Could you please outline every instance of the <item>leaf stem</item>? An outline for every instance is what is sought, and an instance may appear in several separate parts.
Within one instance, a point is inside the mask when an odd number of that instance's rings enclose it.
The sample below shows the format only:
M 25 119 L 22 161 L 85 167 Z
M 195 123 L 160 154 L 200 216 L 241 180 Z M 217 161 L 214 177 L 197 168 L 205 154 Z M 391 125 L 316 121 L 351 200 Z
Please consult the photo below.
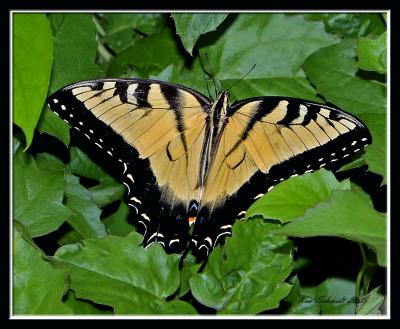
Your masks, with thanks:
M 101 24 L 98 17 L 96 15 L 92 15 L 93 22 L 94 22 L 97 34 L 101 37 L 103 37 L 107 34 L 106 33 L 102 26 L 101 25 Z
M 98 53 L 101 58 L 106 62 L 110 61 L 113 57 L 106 48 L 101 42 L 102 41 L 98 41 Z
M 357 276 L 355 290 L 355 294 L 356 300 L 357 302 L 359 298 L 361 293 L 360 291 L 361 287 L 361 281 L 363 277 L 365 272 L 368 268 L 369 264 L 364 248 L 364 247 L 360 242 L 359 245 L 363 262 L 362 266 Z M 365 290 L 364 293 L 366 293 Z

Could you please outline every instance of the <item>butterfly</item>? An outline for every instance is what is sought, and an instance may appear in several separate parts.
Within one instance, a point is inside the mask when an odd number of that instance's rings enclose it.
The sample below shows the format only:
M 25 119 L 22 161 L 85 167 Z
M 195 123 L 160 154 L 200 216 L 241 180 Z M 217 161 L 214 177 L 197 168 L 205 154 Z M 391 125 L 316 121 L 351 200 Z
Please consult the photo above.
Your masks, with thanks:
M 140 79 L 100 79 L 79 82 L 66 86 L 48 97 L 48 105 L 55 113 L 85 137 L 103 156 L 103 161 L 113 161 L 127 192 L 125 198 L 144 238 L 142 244 L 146 247 L 155 242 L 160 243 L 167 252 L 180 252 L 190 246 L 195 254 L 207 256 L 218 243 L 222 243 L 225 237 L 231 235 L 231 228 L 235 219 L 243 219 L 249 206 L 274 186 L 285 179 L 322 168 L 334 169 L 350 159 L 372 141 L 370 133 L 365 125 L 355 117 L 336 107 L 294 98 L 273 96 L 252 98 L 236 101 L 229 105 L 229 93 L 223 90 L 214 100 L 188 87 L 161 81 Z

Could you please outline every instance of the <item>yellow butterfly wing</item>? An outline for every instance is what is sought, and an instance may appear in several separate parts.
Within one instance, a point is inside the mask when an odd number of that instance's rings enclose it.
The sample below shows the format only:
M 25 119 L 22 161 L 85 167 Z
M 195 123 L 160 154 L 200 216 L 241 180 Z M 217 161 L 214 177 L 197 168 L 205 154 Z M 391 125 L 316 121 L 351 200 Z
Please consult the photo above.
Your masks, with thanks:
M 106 129 L 102 129 L 100 133 L 83 126 L 88 122 L 100 122 L 123 138 L 124 142 L 133 147 L 138 153 L 139 159 L 148 159 L 151 170 L 162 193 L 163 202 L 171 204 L 172 209 L 177 202 L 187 206 L 190 200 L 198 198 L 198 178 L 200 153 L 204 138 L 206 112 L 210 102 L 206 97 L 188 88 L 159 81 L 152 80 L 120 79 L 104 79 L 81 82 L 64 88 L 50 100 L 53 110 L 61 116 L 66 111 L 74 116 L 74 105 L 80 104 L 87 113 L 85 120 L 79 121 L 73 117 L 63 116 L 71 125 L 79 130 L 90 131 L 85 135 L 103 149 L 102 135 Z M 131 172 L 132 179 L 135 179 L 135 172 Z M 109 153 L 114 154 L 110 148 Z M 76 113 L 77 117 L 82 114 Z
M 353 116 L 341 110 L 329 106 L 292 98 L 272 97 L 262 97 L 241 101 L 228 109 L 228 115 L 224 131 L 212 166 L 208 178 L 204 196 L 204 202 L 216 207 L 233 195 L 243 186 L 248 183 L 256 172 L 261 172 L 271 181 L 278 182 L 291 176 L 308 172 L 324 167 L 331 167 L 342 162 L 346 158 L 351 156 L 362 149 L 371 142 L 371 137 L 366 127 Z

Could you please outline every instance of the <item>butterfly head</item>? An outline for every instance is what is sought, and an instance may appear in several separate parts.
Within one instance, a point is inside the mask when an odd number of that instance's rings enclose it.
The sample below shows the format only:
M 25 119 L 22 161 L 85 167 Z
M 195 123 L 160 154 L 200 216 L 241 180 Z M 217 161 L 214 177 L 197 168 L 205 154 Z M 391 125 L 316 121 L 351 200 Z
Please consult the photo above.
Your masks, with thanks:
M 218 96 L 216 100 L 213 104 L 211 109 L 211 113 L 210 113 L 215 127 L 216 126 L 220 126 L 220 124 L 224 122 L 227 115 L 227 111 L 229 104 L 228 105 L 229 99 L 229 92 L 225 91 L 222 91 Z
M 228 105 L 230 95 L 228 91 L 222 91 L 218 96 L 216 100 L 213 105 L 216 109 L 218 109 L 223 112 L 224 111 L 227 109 L 229 104 Z

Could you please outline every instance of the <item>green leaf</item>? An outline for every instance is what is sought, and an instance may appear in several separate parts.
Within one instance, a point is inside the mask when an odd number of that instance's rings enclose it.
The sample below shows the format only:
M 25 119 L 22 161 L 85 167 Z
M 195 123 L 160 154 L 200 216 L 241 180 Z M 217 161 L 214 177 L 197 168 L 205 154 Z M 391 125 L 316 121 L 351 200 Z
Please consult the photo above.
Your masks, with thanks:
M 283 300 L 290 305 L 284 314 L 293 314 L 297 315 L 308 314 L 312 315 L 319 314 L 320 310 L 320 306 L 315 301 L 314 295 L 307 294 L 302 288 L 299 280 L 296 275 L 291 281 L 293 285 L 292 289 L 290 294 Z
M 105 13 L 96 15 L 100 16 L 96 20 L 102 31 L 98 31 L 101 36 L 100 41 L 105 44 L 117 54 L 129 47 L 139 40 L 143 39 L 146 36 L 160 31 L 161 28 L 165 25 L 165 21 L 162 16 L 162 14 L 156 13 Z
M 110 234 L 121 236 L 125 236 L 131 232 L 135 231 L 135 227 L 128 221 L 128 218 L 130 211 L 129 207 L 122 201 L 117 211 L 113 214 L 103 219 L 103 222 Z
M 386 74 L 386 60 L 387 56 L 386 51 L 386 43 L 387 35 L 385 31 L 379 38 L 374 39 L 365 37 L 360 37 L 357 49 L 358 65 L 362 69 L 368 71 L 375 71 L 379 73 Z
M 362 165 L 366 165 L 366 163 L 362 157 L 360 158 L 356 158 L 350 162 L 345 164 L 344 165 L 340 167 L 339 172 L 361 167 Z
M 357 44 L 356 40 L 351 39 L 347 39 L 335 45 L 323 48 L 311 55 L 306 61 L 303 66 L 305 72 L 320 94 L 324 96 L 326 100 L 353 114 L 370 113 L 384 113 L 386 108 L 386 93 L 385 86 L 380 83 L 363 79 L 356 75 L 358 70 L 356 63 L 356 50 Z
M 70 154 L 71 161 L 66 168 L 70 171 L 81 173 L 85 178 L 87 174 L 95 179 L 100 179 L 100 184 L 94 186 L 94 193 L 91 189 L 87 189 L 80 184 L 79 178 L 67 172 L 64 177 L 67 183 L 66 194 L 66 203 L 68 207 L 73 210 L 73 215 L 66 221 L 71 225 L 73 229 L 64 233 L 57 241 L 61 245 L 73 243 L 81 240 L 85 237 L 102 237 L 106 235 L 106 228 L 100 219 L 101 212 L 100 205 L 112 203 L 115 195 L 115 190 L 112 185 L 114 181 L 99 167 L 90 160 L 83 152 L 72 146 Z M 105 182 L 105 186 L 101 185 Z M 119 187 L 118 192 L 121 192 Z
M 99 207 L 103 207 L 116 201 L 121 199 L 123 196 L 125 191 L 125 187 L 121 184 L 117 182 L 111 177 L 106 177 L 101 180 L 99 184 L 89 188 L 89 190 L 91 193 L 93 200 Z
M 172 64 L 177 66 L 183 64 L 183 58 L 180 53 L 175 37 L 172 30 L 165 28 L 161 33 L 156 33 L 136 42 L 134 45 L 119 53 L 111 62 L 108 68 L 107 75 L 116 77 L 127 76 L 132 76 L 145 78 L 152 74 L 157 74 L 164 70 L 168 66 Z
M 192 65 L 188 68 L 185 66 L 181 67 L 181 65 L 173 65 L 171 74 L 167 71 L 168 67 L 158 75 L 162 76 L 166 75 L 169 79 L 168 81 L 189 87 L 198 91 L 206 95 L 209 95 L 207 88 L 207 84 L 210 88 L 209 89 L 214 91 L 213 81 L 207 80 L 206 75 L 203 69 L 198 56 L 194 60 Z
M 285 298 L 285 302 L 289 303 L 289 307 L 286 312 L 286 314 L 294 314 L 298 315 L 303 314 L 341 315 L 348 315 L 355 314 L 356 305 L 355 290 L 355 283 L 346 279 L 335 277 L 330 277 L 316 287 L 302 287 L 297 277 L 294 277 L 293 282 L 294 286 L 290 294 Z M 360 302 L 364 302 L 369 298 L 364 296 L 360 298 Z
M 193 48 L 201 35 L 211 31 L 215 31 L 218 26 L 224 21 L 228 14 L 190 14 L 176 13 L 171 15 L 174 20 L 176 28 L 177 33 L 180 37 L 183 44 L 187 52 L 191 55 L 193 54 Z
M 127 30 L 127 32 L 134 29 L 138 31 L 143 34 L 149 35 L 155 32 L 158 32 L 160 26 L 164 25 L 164 19 L 163 14 L 157 13 L 104 13 L 99 15 L 101 18 L 100 22 L 105 34 L 110 35 L 123 30 Z
M 322 23 L 305 21 L 303 17 L 286 16 L 282 14 L 242 14 L 229 16 L 227 20 L 228 27 L 223 31 L 210 32 L 199 40 L 200 53 L 207 53 L 212 74 L 219 80 L 232 79 L 241 79 L 255 63 L 257 67 L 250 73 L 249 78 L 283 78 L 304 77 L 301 67 L 305 59 L 311 54 L 317 50 L 337 42 L 338 38 L 325 32 Z
M 66 205 L 73 211 L 73 215 L 68 218 L 67 222 L 83 237 L 103 237 L 107 235 L 105 227 L 100 218 L 101 210 L 95 203 L 90 192 L 79 183 L 79 178 L 70 174 L 65 174 L 66 186 Z
M 64 145 L 68 146 L 70 142 L 70 132 L 69 134 L 70 127 L 67 123 L 62 120 L 53 112 L 46 106 L 40 117 L 38 125 L 38 130 L 42 133 L 46 133 L 59 139 Z
M 92 18 L 92 14 L 62 13 L 64 14 L 49 14 L 54 40 L 54 61 L 51 79 L 50 91 L 53 92 L 66 85 L 80 80 L 100 78 L 105 74 L 101 70 L 95 63 L 96 53 L 97 49 L 96 32 Z
M 74 174 L 96 180 L 100 180 L 109 177 L 105 171 L 98 165 L 93 162 L 83 151 L 76 147 L 70 147 L 70 161 L 68 165 L 69 170 Z
M 152 79 L 166 81 L 171 81 L 174 76 L 174 74 L 177 74 L 175 67 L 172 63 L 171 65 L 168 66 L 158 74 L 154 75 L 149 74 L 149 78 Z
M 284 282 L 292 269 L 292 247 L 290 240 L 269 233 L 279 225 L 264 223 L 261 219 L 244 222 L 236 222 L 233 226 L 232 238 L 227 238 L 223 249 L 219 246 L 211 253 L 204 271 L 200 274 L 194 274 L 189 281 L 193 296 L 201 303 L 217 310 L 219 314 L 256 314 L 265 310 L 276 308 L 279 304 L 280 300 L 287 296 L 292 286 Z
M 53 261 L 47 260 L 30 239 L 26 238 L 21 231 L 17 229 L 18 225 L 14 225 L 13 236 L 13 315 L 20 315 L 71 314 L 71 310 L 61 301 L 62 297 L 67 286 L 66 281 L 66 270 L 60 267 L 55 265 Z
M 328 200 L 334 190 L 350 190 L 350 182 L 346 180 L 342 182 L 338 182 L 332 173 L 323 169 L 318 170 L 318 171 L 291 178 L 279 184 L 264 196 L 256 201 L 246 212 L 247 218 L 257 215 L 261 215 L 265 218 L 270 218 L 277 219 L 284 223 L 292 220 L 304 214 L 306 210 L 316 205 L 320 202 Z
M 339 315 L 348 314 L 355 314 L 356 303 L 355 302 L 355 283 L 346 279 L 338 278 L 333 277 L 326 280 L 317 287 L 315 291 L 315 300 L 320 306 L 320 310 L 321 314 L 335 314 Z
M 207 84 L 210 90 L 214 91 L 214 87 L 209 75 L 219 81 L 224 89 L 230 90 L 232 100 L 260 96 L 266 96 L 270 95 L 295 97 L 317 101 L 321 100 L 314 89 L 307 80 L 301 67 L 308 55 L 322 47 L 327 46 L 337 41 L 337 38 L 325 32 L 320 22 L 307 22 L 301 17 L 291 17 L 279 14 L 230 14 L 218 31 L 208 33 L 200 38 L 198 42 L 200 55 L 202 59 L 202 64 L 197 56 L 189 68 L 185 68 L 171 81 L 185 84 L 208 95 Z M 255 64 L 255 68 L 251 70 Z
M 73 314 L 78 315 L 89 315 L 93 314 L 98 315 L 113 315 L 112 311 L 108 310 L 102 310 L 98 308 L 97 308 L 95 304 L 89 301 L 82 299 L 77 299 L 72 291 L 67 292 L 67 298 L 65 299 L 65 303 L 73 312 Z
M 361 295 L 362 293 L 365 294 L 369 291 L 370 284 L 378 268 L 377 259 L 377 257 L 375 253 L 371 250 L 365 250 L 363 245 L 360 245 L 360 250 L 363 256 L 363 265 L 360 269 L 358 276 L 362 275 L 362 286 L 360 281 L 359 294 Z
M 314 13 L 310 14 L 301 14 L 308 20 L 315 20 L 319 21 L 322 20 L 325 24 L 326 31 L 332 33 L 336 34 L 342 37 L 357 37 L 372 34 L 378 35 L 385 31 L 385 24 L 382 19 L 380 13 L 325 13 L 317 14 Z
M 65 184 L 63 179 L 64 175 L 63 170 L 44 170 L 39 167 L 34 158 L 25 154 L 20 149 L 15 153 L 13 164 L 14 168 L 13 187 L 13 202 L 14 218 L 23 224 L 26 228 L 31 236 L 35 237 L 47 234 L 57 229 L 72 213 L 66 206 L 62 204 Z
M 100 183 L 88 188 L 91 193 L 91 197 L 97 206 L 103 207 L 116 201 L 122 198 L 125 191 L 123 185 L 116 181 L 103 170 L 100 166 L 95 163 L 82 151 L 76 147 L 70 147 L 70 161 L 67 168 L 73 173 L 77 175 L 100 181 L 98 182 Z
M 385 266 L 386 262 L 386 219 L 384 215 L 374 210 L 372 206 L 371 201 L 367 195 L 359 190 L 350 191 L 333 191 L 330 200 L 323 202 L 308 210 L 303 216 L 299 217 L 275 232 L 289 236 L 301 237 L 324 236 L 333 236 L 343 238 L 361 243 L 365 243 L 377 254 L 379 266 Z
M 358 70 L 355 60 L 356 40 L 345 40 L 339 44 L 322 49 L 309 57 L 304 66 L 305 71 L 319 92 L 329 101 L 342 108 L 344 110 L 356 114 L 366 123 L 373 137 L 373 144 L 367 147 L 367 154 L 363 157 L 372 170 L 386 177 L 385 172 L 386 167 L 385 160 L 386 156 L 385 151 L 385 138 L 386 134 L 385 123 L 386 101 L 386 93 L 385 86 L 377 82 L 363 79 L 356 75 Z M 332 63 L 337 63 L 337 65 L 332 65 Z
M 378 286 L 366 295 L 360 297 L 359 302 L 357 305 L 356 314 L 359 315 L 378 315 L 382 314 L 381 310 L 380 309 L 385 300 L 385 296 L 380 293 L 380 291 L 382 288 L 381 286 Z
M 48 20 L 44 14 L 36 13 L 32 14 L 18 13 L 13 13 L 13 122 L 19 126 L 25 134 L 26 142 L 26 149 L 30 146 L 35 128 L 39 119 L 47 93 L 49 84 L 53 58 L 52 54 L 53 46 L 51 32 Z
M 86 14 L 64 13 L 62 14 L 48 14 L 53 34 L 54 57 L 49 92 L 52 93 L 61 88 L 69 84 L 82 80 L 100 78 L 105 74 L 95 62 L 97 46 L 95 25 L 92 20 L 92 14 Z M 59 139 L 65 144 L 69 140 L 68 127 L 62 121 L 62 120 L 54 115 L 49 115 L 45 113 L 42 118 L 38 127 L 41 132 L 45 132 Z M 62 125 L 63 129 L 57 129 Z
M 139 245 L 143 237 L 135 231 L 124 237 L 110 236 L 100 239 L 86 239 L 81 243 L 61 247 L 55 254 L 55 259 L 66 263 L 70 269 L 70 276 L 71 288 L 75 293 L 77 298 L 87 299 L 99 304 L 112 306 L 116 314 L 192 314 L 196 313 L 193 307 L 188 303 L 178 300 L 167 301 L 166 298 L 174 293 L 179 288 L 179 256 L 175 254 L 167 255 L 159 244 L 152 245 L 146 249 Z
M 69 183 L 67 191 L 67 205 L 75 211 L 74 216 L 69 219 L 69 223 L 82 237 L 102 237 L 106 235 L 106 228 L 100 219 L 101 209 L 99 208 L 112 203 L 122 198 L 125 190 L 123 186 L 110 177 L 105 171 L 91 160 L 86 154 L 76 147 L 70 147 L 70 161 L 67 168 L 74 174 L 100 181 L 99 183 L 87 189 L 80 184 L 78 178 L 73 175 L 66 177 Z M 72 236 L 73 240 L 78 237 Z
M 19 135 L 21 134 L 15 134 L 13 137 L 13 156 L 15 156 L 18 151 L 21 151 L 22 146 L 21 142 L 22 136 Z
M 308 267 L 312 262 L 312 261 L 310 258 L 301 256 L 299 256 L 294 260 L 293 267 L 293 273 L 297 273 L 303 269 L 304 268 Z
M 289 78 L 285 77 L 272 77 L 274 78 L 246 79 L 240 82 L 240 88 L 234 88 L 234 94 L 233 92 L 234 99 L 242 99 L 260 96 L 272 96 L 281 95 L 287 97 L 292 97 L 306 99 L 312 101 L 321 102 L 321 98 L 317 97 L 315 89 L 311 86 L 306 78 L 298 77 Z M 223 87 L 227 89 L 238 80 L 224 80 L 222 83 Z
M 72 244 L 81 241 L 83 238 L 78 232 L 71 228 L 65 232 L 61 232 L 60 236 L 57 240 L 57 244 L 60 246 L 68 244 Z
M 190 289 L 189 279 L 191 278 L 193 274 L 197 273 L 202 264 L 196 261 L 196 257 L 191 253 L 188 253 L 184 259 L 183 258 L 183 263 L 182 268 L 180 272 L 181 276 L 180 277 L 180 284 L 178 294 L 179 297 L 181 297 L 187 293 Z
M 387 136 L 386 121 L 386 114 L 361 114 L 360 118 L 369 128 L 371 132 L 372 138 L 372 144 L 366 148 L 366 153 L 361 156 L 367 162 L 370 171 L 377 173 L 383 176 L 383 180 L 381 184 L 386 184 L 387 179 L 386 164 L 386 140 Z
M 37 153 L 36 158 L 37 164 L 40 169 L 49 170 L 53 170 L 60 171 L 65 169 L 65 165 L 60 159 L 53 155 L 48 153 Z

